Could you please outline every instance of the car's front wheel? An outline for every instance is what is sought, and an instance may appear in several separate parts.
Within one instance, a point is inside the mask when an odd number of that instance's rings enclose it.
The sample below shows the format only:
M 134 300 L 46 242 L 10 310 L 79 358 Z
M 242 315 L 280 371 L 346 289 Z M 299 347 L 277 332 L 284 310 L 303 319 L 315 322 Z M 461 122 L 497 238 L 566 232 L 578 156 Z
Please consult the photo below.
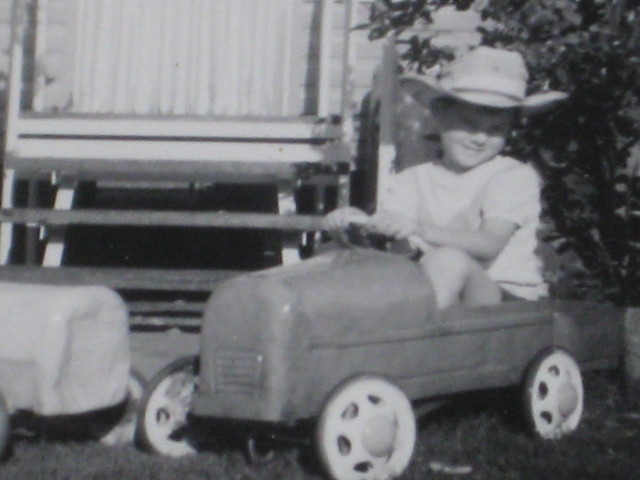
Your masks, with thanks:
M 165 367 L 152 378 L 140 402 L 137 418 L 136 439 L 142 448 L 152 452 L 174 457 L 178 457 L 196 453 L 190 434 L 191 430 L 188 420 L 188 416 L 197 380 L 198 370 L 198 358 L 194 356 L 188 356 L 176 360 Z
M 320 457 L 328 473 L 336 480 L 367 479 L 385 479 L 397 477 L 407 468 L 412 456 L 416 438 L 416 425 L 414 413 L 410 402 L 402 390 L 387 380 L 378 376 L 363 375 L 349 380 L 339 386 L 328 399 L 321 414 L 317 429 L 317 445 Z
M 527 418 L 532 429 L 536 434 L 545 439 L 556 439 L 573 431 L 577 428 L 582 416 L 584 396 L 582 378 L 579 366 L 572 356 L 567 352 L 561 349 L 553 349 L 542 354 L 531 364 L 525 379 L 524 398 Z

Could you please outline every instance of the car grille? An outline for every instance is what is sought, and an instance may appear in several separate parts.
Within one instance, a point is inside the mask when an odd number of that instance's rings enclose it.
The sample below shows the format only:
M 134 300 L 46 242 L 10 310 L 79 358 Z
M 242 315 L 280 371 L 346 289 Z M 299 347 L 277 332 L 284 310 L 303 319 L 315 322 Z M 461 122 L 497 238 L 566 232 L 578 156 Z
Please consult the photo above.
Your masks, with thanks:
M 228 393 L 251 394 L 259 391 L 262 385 L 262 377 L 263 355 L 251 350 L 222 350 L 215 353 L 215 387 L 216 393 Z

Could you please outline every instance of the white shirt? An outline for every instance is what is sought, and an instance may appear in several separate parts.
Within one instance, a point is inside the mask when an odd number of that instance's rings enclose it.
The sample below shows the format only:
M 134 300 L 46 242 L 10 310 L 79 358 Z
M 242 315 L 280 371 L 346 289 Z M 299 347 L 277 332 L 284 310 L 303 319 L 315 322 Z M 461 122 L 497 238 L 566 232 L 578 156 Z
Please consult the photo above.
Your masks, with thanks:
M 437 162 L 424 163 L 405 170 L 393 178 L 382 205 L 383 210 L 408 216 L 417 221 L 421 219 L 440 227 L 465 231 L 478 230 L 483 219 L 501 219 L 516 223 L 518 227 L 501 252 L 487 267 L 488 274 L 507 291 L 526 299 L 536 299 L 547 294 L 547 287 L 541 275 L 541 262 L 536 252 L 540 210 L 540 180 L 536 171 L 530 166 L 506 156 L 499 156 L 466 172 L 450 171 Z

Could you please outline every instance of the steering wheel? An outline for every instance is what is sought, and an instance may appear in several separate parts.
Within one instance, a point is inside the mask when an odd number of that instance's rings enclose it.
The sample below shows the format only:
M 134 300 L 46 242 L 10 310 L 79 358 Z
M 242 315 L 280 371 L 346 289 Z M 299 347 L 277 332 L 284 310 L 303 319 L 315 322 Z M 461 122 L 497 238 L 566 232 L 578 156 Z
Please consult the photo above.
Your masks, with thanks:
M 391 237 L 369 231 L 364 223 L 355 223 L 351 223 L 344 229 L 330 232 L 339 245 L 349 248 L 371 248 L 386 251 L 390 250 L 390 244 L 395 240 Z
M 405 240 L 398 240 L 390 236 L 374 232 L 368 230 L 366 224 L 353 222 L 348 225 L 345 229 L 332 232 L 332 236 L 340 246 L 348 248 L 368 248 L 405 255 L 412 260 L 417 260 L 421 257 L 423 253 L 431 247 L 420 238 L 414 235 Z

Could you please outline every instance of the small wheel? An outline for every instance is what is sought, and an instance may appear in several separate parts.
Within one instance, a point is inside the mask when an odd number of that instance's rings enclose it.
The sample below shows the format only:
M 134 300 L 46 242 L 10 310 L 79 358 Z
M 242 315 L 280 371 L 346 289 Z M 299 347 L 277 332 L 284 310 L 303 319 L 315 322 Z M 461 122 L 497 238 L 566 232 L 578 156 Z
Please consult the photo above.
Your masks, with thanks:
M 109 445 L 116 445 L 125 443 L 129 443 L 133 440 L 136 423 L 136 413 L 147 383 L 145 378 L 137 369 L 131 368 L 127 384 L 127 396 L 124 407 L 121 411 L 120 417 L 111 428 L 102 435 L 99 440 L 102 444 Z
M 9 435 L 10 423 L 10 419 L 8 407 L 5 398 L 0 391 L 0 461 L 4 458 L 8 441 Z
M 189 427 L 187 418 L 196 384 L 198 372 L 198 358 L 194 356 L 188 356 L 176 360 L 165 367 L 152 378 L 139 404 L 137 419 L 136 440 L 143 448 L 151 452 L 174 457 L 197 453 L 189 438 Z
M 261 438 L 256 434 L 249 434 L 246 440 L 246 452 L 249 462 L 254 465 L 258 465 L 265 464 L 273 460 L 275 456 L 275 450 L 271 449 L 266 443 L 266 440 Z
M 118 407 L 118 416 L 109 422 L 109 426 L 105 427 L 99 424 L 96 427 L 99 431 L 106 432 L 99 435 L 99 440 L 102 444 L 109 445 L 116 445 L 125 443 L 129 443 L 133 440 L 136 422 L 136 413 L 141 399 L 145 390 L 146 380 L 140 372 L 133 368 L 131 368 L 127 384 L 127 396 L 122 408 Z
M 529 423 L 535 433 L 545 439 L 557 439 L 575 430 L 580 422 L 583 410 L 584 392 L 580 367 L 570 354 L 560 349 L 554 349 L 543 354 L 532 363 L 526 377 L 524 390 L 526 414 Z
M 316 439 L 320 457 L 328 473 L 336 480 L 367 479 L 386 479 L 398 476 L 405 470 L 411 460 L 416 438 L 416 422 L 411 404 L 404 393 L 397 387 L 383 378 L 365 375 L 354 378 L 340 385 L 327 400 L 319 420 Z

